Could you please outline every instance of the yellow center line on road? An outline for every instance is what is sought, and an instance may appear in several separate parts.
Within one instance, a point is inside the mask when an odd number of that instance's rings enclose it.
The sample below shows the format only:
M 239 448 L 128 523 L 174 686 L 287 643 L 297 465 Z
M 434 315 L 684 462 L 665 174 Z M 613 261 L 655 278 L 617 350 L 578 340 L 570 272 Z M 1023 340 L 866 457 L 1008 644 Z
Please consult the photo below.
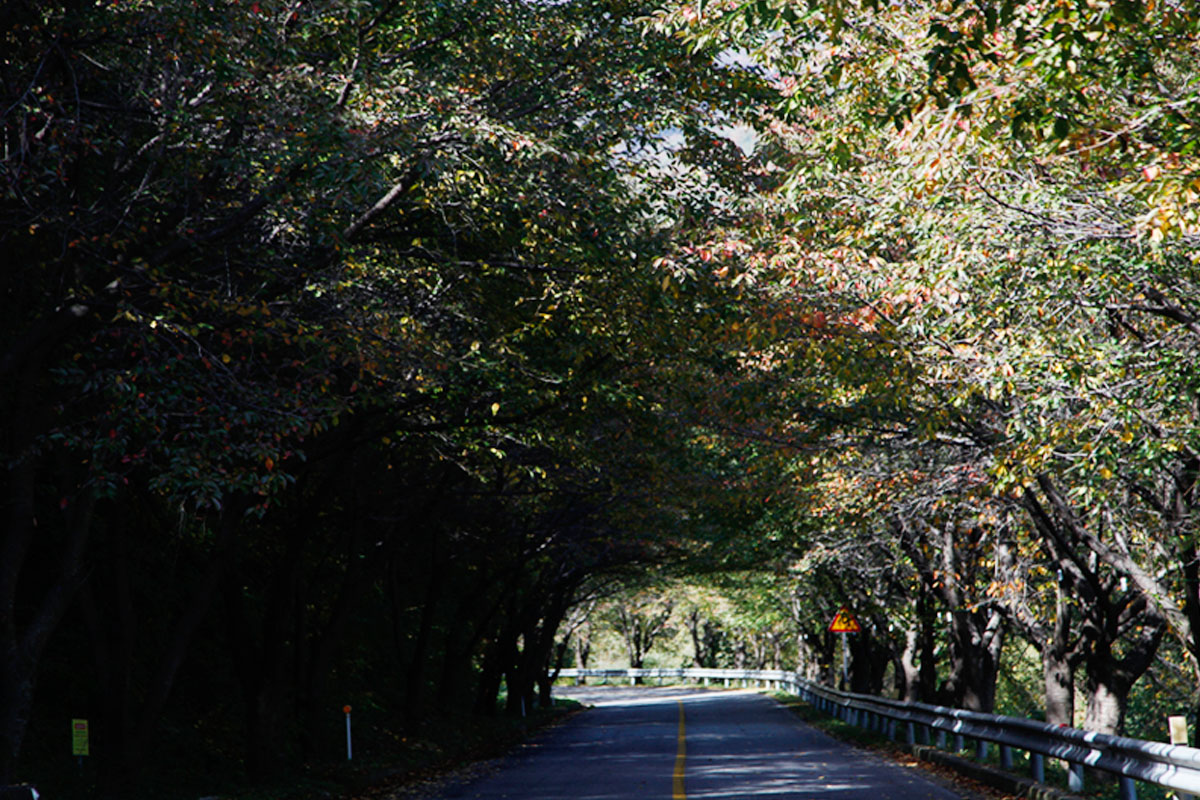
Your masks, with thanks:
M 675 762 L 673 778 L 673 791 L 672 800 L 687 800 L 684 786 L 684 779 L 686 752 L 686 735 L 684 706 L 682 700 L 678 700 L 679 710 L 678 733 L 677 753 Z

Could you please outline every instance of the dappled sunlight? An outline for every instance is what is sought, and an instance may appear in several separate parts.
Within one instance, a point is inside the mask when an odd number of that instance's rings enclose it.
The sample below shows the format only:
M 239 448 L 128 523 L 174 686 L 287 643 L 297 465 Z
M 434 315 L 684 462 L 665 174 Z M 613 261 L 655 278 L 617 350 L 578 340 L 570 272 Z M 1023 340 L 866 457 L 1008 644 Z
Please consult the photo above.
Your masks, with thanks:
M 781 796 L 798 797 L 845 796 L 848 792 L 857 797 L 867 794 L 877 798 L 892 797 L 887 790 L 896 782 L 881 778 L 877 771 L 848 769 L 844 762 L 833 766 L 825 760 L 826 752 L 812 751 L 801 753 L 774 749 L 768 751 L 744 755 L 698 756 L 691 759 L 687 784 L 689 798 L 738 798 L 750 796 Z M 724 737 L 714 736 L 715 741 Z
M 555 696 L 574 700 L 585 704 L 599 707 L 606 706 L 631 706 L 673 703 L 677 700 L 682 700 L 689 705 L 708 701 L 735 693 L 754 693 L 746 690 L 705 690 L 697 688 L 679 687 L 659 687 L 580 686 L 557 688 L 554 692 Z
M 847 746 L 806 725 L 765 695 L 752 689 L 708 690 L 696 687 L 577 686 L 558 689 L 555 693 L 594 706 L 568 723 L 523 747 L 487 779 L 455 787 L 440 797 L 509 798 L 524 800 L 607 800 L 670 797 L 679 736 L 685 737 L 683 783 L 686 797 L 695 800 L 763 798 L 870 798 L 874 800 L 955 800 L 958 796 L 914 773 Z M 681 709 L 685 725 L 678 725 Z

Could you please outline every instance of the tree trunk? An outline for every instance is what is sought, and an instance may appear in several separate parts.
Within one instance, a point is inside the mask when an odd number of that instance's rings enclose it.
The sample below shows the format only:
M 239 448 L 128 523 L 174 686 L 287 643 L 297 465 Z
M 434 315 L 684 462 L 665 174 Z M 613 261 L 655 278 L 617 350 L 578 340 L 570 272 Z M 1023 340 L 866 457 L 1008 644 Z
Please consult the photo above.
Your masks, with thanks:
M 16 616 L 18 604 L 17 583 L 36 524 L 34 518 L 35 467 L 24 462 L 8 473 L 11 511 L 0 556 L 0 687 L 0 784 L 12 783 L 32 709 L 39 665 L 46 646 L 82 582 L 82 560 L 90 532 L 96 501 L 89 491 L 83 490 L 67 505 L 64 536 L 59 564 L 50 573 L 48 585 L 34 606 L 32 615 L 24 629 L 19 631 Z
M 314 735 L 327 708 L 327 683 L 341 649 L 346 629 L 354 614 L 360 595 L 377 580 L 367 572 L 376 572 L 377 559 L 359 552 L 359 546 L 363 540 L 360 535 L 351 539 L 347 563 L 337 595 L 323 627 L 312 636 L 305 651 L 306 658 L 302 665 L 304 676 L 297 702 L 299 715 L 302 722 L 300 734 L 301 756 L 307 762 L 318 756 L 318 739 Z
M 1114 681 L 1111 675 L 1089 677 L 1087 684 L 1087 702 L 1083 728 L 1087 730 L 1116 735 L 1122 730 L 1127 706 L 1128 692 Z
M 950 672 L 941 689 L 941 700 L 944 704 L 968 710 L 989 713 L 994 709 L 996 687 L 999 671 L 999 660 L 1004 638 L 1004 624 L 1002 616 L 997 609 L 979 609 L 975 611 L 952 611 Z
M 1133 642 L 1126 645 L 1124 654 L 1118 658 L 1111 648 L 1115 640 L 1096 640 L 1085 658 L 1087 703 L 1084 725 L 1085 729 L 1116 735 L 1122 734 L 1129 693 L 1136 682 L 1150 666 L 1153 661 L 1166 629 L 1165 620 L 1148 606 L 1139 614 L 1142 624 Z
M 419 623 L 413 646 L 412 654 L 406 671 L 405 684 L 405 697 L 403 712 L 406 724 L 412 725 L 421 717 L 424 705 L 425 680 L 424 671 L 428 653 L 434 616 L 436 612 L 444 582 L 442 563 L 438 556 L 436 536 L 431 545 L 429 571 L 425 594 L 422 602 Z M 399 594 L 399 589 L 395 588 L 393 594 Z M 397 579 L 393 569 L 393 580 Z
M 284 552 L 278 557 L 274 573 L 267 582 L 259 624 L 254 625 L 254 614 L 245 601 L 240 578 L 235 574 L 225 581 L 226 628 L 231 656 L 241 689 L 245 729 L 245 763 L 248 774 L 254 779 L 270 778 L 284 773 L 289 740 L 287 729 L 289 704 L 295 687 L 295 670 L 289 668 L 289 656 L 294 657 L 292 646 L 297 638 L 295 612 L 299 578 L 301 535 L 297 533 L 286 540 Z
M 576 638 L 575 649 L 575 653 L 576 667 L 580 669 L 587 669 L 590 658 L 591 644 L 590 638 L 582 635 Z
M 916 699 L 922 702 L 931 702 L 936 694 L 937 681 L 936 636 L 936 611 L 932 597 L 923 585 L 918 589 L 917 612 L 919 628 L 919 638 L 918 642 L 919 658 L 918 693 Z
M 1062 658 L 1050 647 L 1046 647 L 1042 654 L 1043 675 L 1045 695 L 1045 710 L 1046 722 L 1057 725 L 1074 725 L 1074 670 L 1068 659 Z
M 485 638 L 491 625 L 503 607 L 503 602 L 512 591 L 516 591 L 519 572 L 511 569 L 501 582 L 501 576 L 485 573 L 477 574 L 471 591 L 462 594 L 453 617 L 458 622 L 451 627 L 443 647 L 443 657 L 436 697 L 436 706 L 440 709 L 448 709 L 456 696 L 458 687 L 464 684 L 472 661 Z M 495 692 L 499 692 L 499 682 L 496 682 Z M 484 661 L 487 661 L 485 645 Z
M 1046 722 L 1053 724 L 1073 726 L 1075 705 L 1074 696 L 1074 682 L 1075 662 L 1078 656 L 1070 646 L 1070 611 L 1064 599 L 1060 587 L 1056 605 L 1056 614 L 1051 639 L 1043 644 L 1041 652 L 1044 684 Z
M 905 634 L 905 647 L 899 659 L 898 688 L 898 698 L 905 702 L 917 702 L 920 698 L 920 669 L 918 665 L 918 646 L 919 634 L 916 628 L 909 628 Z
M 182 605 L 176 609 L 157 659 L 141 665 L 136 660 L 136 631 L 138 624 L 128 565 L 128 542 L 123 531 L 113 530 L 112 591 L 115 595 L 116 612 L 112 617 L 115 624 L 108 631 L 93 606 L 84 609 L 84 617 L 91 634 L 103 715 L 102 722 L 110 731 L 102 778 L 106 791 L 122 797 L 135 782 L 149 755 L 160 720 L 191 646 L 195 632 L 209 612 L 219 587 L 227 559 L 227 550 L 241 518 L 244 505 L 231 499 L 220 519 L 200 575 L 184 596 Z M 135 699 L 132 690 L 134 683 L 142 687 L 140 699 Z M 85 589 L 87 599 L 93 596 L 93 581 Z
M 506 673 L 514 661 L 517 650 L 517 634 L 513 626 L 513 621 L 509 618 L 500 628 L 485 650 L 480 670 L 480 678 L 475 704 L 475 713 L 491 717 L 496 714 L 500 687 L 504 681 Z

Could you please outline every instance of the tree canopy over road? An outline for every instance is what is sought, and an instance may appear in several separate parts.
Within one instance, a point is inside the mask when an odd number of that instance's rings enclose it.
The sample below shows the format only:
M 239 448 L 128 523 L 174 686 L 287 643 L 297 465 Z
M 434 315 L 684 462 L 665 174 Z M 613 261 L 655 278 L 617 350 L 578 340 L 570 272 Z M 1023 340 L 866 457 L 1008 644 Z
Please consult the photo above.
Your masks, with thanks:
M 521 713 L 536 703 L 572 612 L 627 574 L 754 575 L 734 587 L 748 630 L 760 622 L 815 674 L 833 664 L 822 620 L 851 603 L 866 625 L 854 655 L 856 687 L 878 691 L 889 663 L 904 695 L 991 710 L 1005 649 L 1023 641 L 1041 656 L 1046 718 L 1071 722 L 1078 682 L 1089 727 L 1120 731 L 1132 688 L 1158 658 L 1200 683 L 1200 564 L 1196 550 L 1200 436 L 1200 175 L 1197 171 L 1200 11 L 1189 3 L 1122 0 L 642 3 L 638 0 L 329 0 L 136 0 L 47 3 L 13 0 L 2 7 L 0 246 L 7 255 L 0 318 L 0 783 L 44 771 L 71 716 L 96 720 L 95 758 L 105 792 L 121 793 L 152 763 L 200 764 L 191 750 L 240 761 L 252 778 L 276 775 L 328 749 L 327 716 L 350 698 L 404 735 L 440 713 Z M 702 603 L 681 604 L 697 647 L 719 641 Z M 728 138 L 734 124 L 754 129 L 748 154 Z

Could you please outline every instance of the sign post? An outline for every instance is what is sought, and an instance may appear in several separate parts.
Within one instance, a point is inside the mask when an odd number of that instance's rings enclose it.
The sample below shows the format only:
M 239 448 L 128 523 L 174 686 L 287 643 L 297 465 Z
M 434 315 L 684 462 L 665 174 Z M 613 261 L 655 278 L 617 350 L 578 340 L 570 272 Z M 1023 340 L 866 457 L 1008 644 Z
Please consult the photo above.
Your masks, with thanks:
M 88 720 L 84 719 L 72 719 L 72 752 L 77 758 L 80 769 L 82 770 L 84 757 L 90 755 L 89 740 L 89 729 Z
M 829 632 L 841 634 L 842 650 L 842 689 L 845 690 L 849 684 L 848 671 L 849 651 L 847 634 L 861 632 L 861 627 L 857 620 L 846 606 L 841 606 L 828 627 Z

